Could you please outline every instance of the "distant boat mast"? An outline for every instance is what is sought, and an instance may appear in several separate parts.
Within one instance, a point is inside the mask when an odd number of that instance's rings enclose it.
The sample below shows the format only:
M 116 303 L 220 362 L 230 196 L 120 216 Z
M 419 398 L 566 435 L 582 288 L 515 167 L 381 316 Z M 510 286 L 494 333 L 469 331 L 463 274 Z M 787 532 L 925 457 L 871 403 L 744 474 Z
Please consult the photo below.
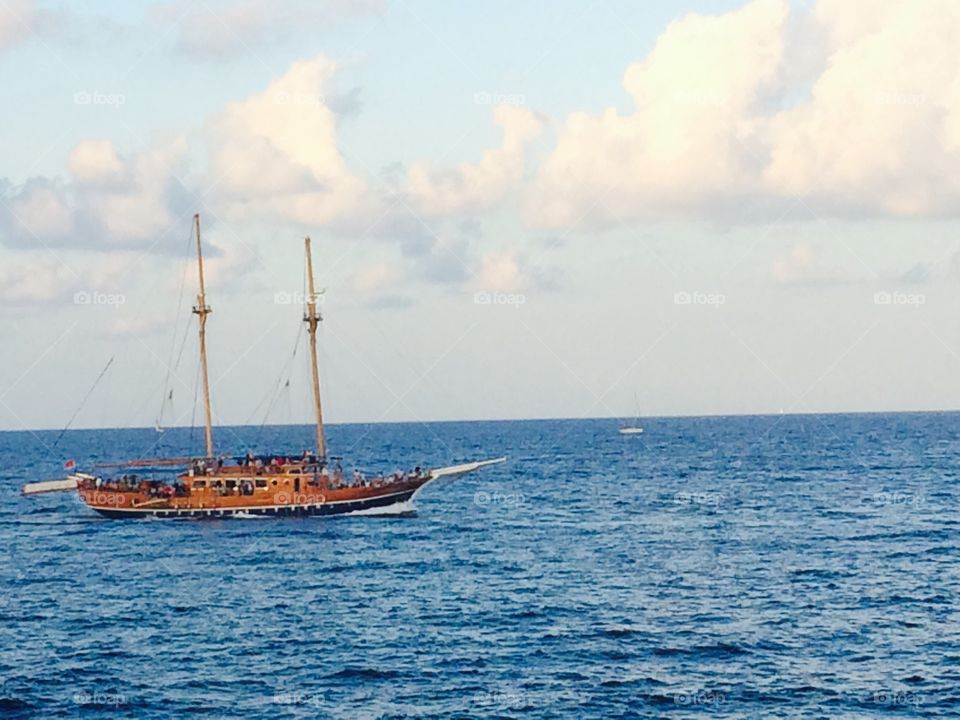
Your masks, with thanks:
M 206 457 L 214 458 L 214 453 L 211 404 L 205 334 L 206 318 L 213 310 L 206 304 L 199 214 L 194 215 L 199 277 L 199 292 L 197 296 L 197 303 L 193 308 L 193 313 L 198 316 L 199 328 L 199 344 L 201 367 L 204 391 Z
M 326 459 L 326 448 L 321 399 L 316 337 L 318 324 L 322 319 L 317 309 L 317 294 L 315 290 L 310 237 L 305 237 L 305 245 L 308 281 L 308 293 L 304 320 L 308 325 L 311 355 L 312 380 L 316 419 L 316 446 L 317 454 L 320 459 Z

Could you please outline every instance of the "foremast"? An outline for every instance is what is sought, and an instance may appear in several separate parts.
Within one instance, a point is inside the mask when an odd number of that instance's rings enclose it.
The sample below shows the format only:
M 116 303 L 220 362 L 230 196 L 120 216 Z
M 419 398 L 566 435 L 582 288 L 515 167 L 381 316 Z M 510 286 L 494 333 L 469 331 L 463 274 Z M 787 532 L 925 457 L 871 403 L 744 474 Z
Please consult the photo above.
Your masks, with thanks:
M 199 332 L 199 344 L 201 371 L 203 383 L 205 416 L 205 436 L 206 458 L 214 458 L 212 415 L 205 333 L 205 329 L 207 317 L 212 311 L 205 298 L 205 287 L 199 213 L 193 217 L 195 230 L 199 279 L 199 290 L 196 304 L 193 308 L 193 313 L 198 316 Z
M 317 309 L 317 294 L 315 290 L 310 237 L 305 237 L 305 246 L 308 282 L 308 292 L 304 322 L 308 325 L 311 356 L 312 382 L 316 421 L 316 449 L 318 457 L 321 461 L 326 459 L 326 447 L 321 398 L 316 338 L 318 325 L 322 318 Z

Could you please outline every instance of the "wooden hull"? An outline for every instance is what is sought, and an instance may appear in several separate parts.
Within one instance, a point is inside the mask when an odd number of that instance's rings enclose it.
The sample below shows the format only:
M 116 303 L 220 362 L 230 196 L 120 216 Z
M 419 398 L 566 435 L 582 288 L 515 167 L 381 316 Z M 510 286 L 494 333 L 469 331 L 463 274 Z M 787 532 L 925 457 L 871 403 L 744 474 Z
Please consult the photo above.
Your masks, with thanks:
M 383 509 L 410 501 L 416 490 L 406 490 L 400 492 L 368 498 L 350 500 L 326 502 L 322 504 L 296 504 L 269 506 L 226 507 L 208 508 L 179 508 L 171 509 L 163 507 L 124 508 L 91 505 L 90 507 L 101 515 L 114 519 L 132 519 L 148 517 L 169 518 L 192 518 L 196 519 L 213 518 L 262 516 L 271 517 L 302 517 L 339 515 Z
M 359 512 L 372 513 L 409 502 L 414 496 L 432 478 L 422 478 L 375 487 L 353 487 L 333 489 L 306 488 L 302 490 L 284 489 L 250 495 L 216 495 L 211 492 L 194 492 L 188 497 L 177 497 L 159 500 L 137 493 L 113 492 L 101 489 L 81 489 L 79 493 L 82 500 L 92 509 L 104 516 L 116 519 L 128 519 L 150 517 L 171 519 L 182 518 L 213 518 L 262 516 L 271 517 L 300 517 L 340 515 Z

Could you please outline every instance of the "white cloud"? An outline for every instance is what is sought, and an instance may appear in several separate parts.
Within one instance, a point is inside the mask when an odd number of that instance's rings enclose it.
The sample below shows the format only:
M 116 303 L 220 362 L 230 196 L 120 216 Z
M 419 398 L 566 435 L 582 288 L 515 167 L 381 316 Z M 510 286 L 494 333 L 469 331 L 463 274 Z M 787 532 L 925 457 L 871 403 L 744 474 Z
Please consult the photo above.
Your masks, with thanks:
M 68 168 L 72 176 L 70 181 L 36 178 L 5 191 L 4 204 L 0 208 L 0 239 L 10 246 L 65 246 L 76 248 L 132 247 L 154 242 L 181 215 L 180 196 L 184 191 L 177 178 L 184 171 L 188 147 L 184 137 L 175 137 L 167 140 L 158 140 L 152 147 L 134 155 L 122 157 L 109 141 L 85 141 L 78 144 L 69 155 Z
M 623 83 L 635 106 L 627 115 L 611 108 L 598 115 L 574 112 L 561 128 L 556 147 L 543 164 L 527 199 L 527 217 L 536 226 L 569 227 L 586 216 L 590 223 L 666 215 L 740 218 L 745 199 L 753 205 L 801 195 L 815 212 L 903 216 L 954 214 L 960 209 L 960 177 L 953 171 L 960 159 L 960 68 L 953 59 L 955 39 L 960 33 L 960 6 L 950 0 L 855 2 L 848 0 L 822 0 L 811 10 L 797 8 L 791 25 L 787 0 L 755 0 L 737 11 L 714 17 L 691 15 L 670 24 L 645 60 L 628 67 Z M 799 73 L 793 65 L 802 56 L 805 70 Z
M 521 182 L 524 171 L 526 146 L 542 131 L 542 123 L 531 110 L 520 107 L 502 105 L 495 108 L 494 121 L 503 128 L 503 141 L 500 147 L 486 151 L 478 164 L 463 163 L 454 171 L 440 172 L 431 170 L 425 162 L 414 162 L 408 170 L 406 189 L 417 212 L 427 216 L 456 215 L 485 209 L 496 202 Z
M 811 99 L 772 118 L 768 140 L 771 161 L 764 175 L 770 192 L 810 195 L 825 207 L 901 216 L 955 212 L 960 208 L 960 180 L 955 171 L 960 155 L 960 73 L 955 61 L 956 39 L 960 33 L 960 6 L 949 0 L 927 0 L 905 3 L 888 0 L 866 4 L 825 0 L 816 6 L 816 17 L 828 32 L 830 43 L 827 67 L 812 86 Z
M 23 235 L 41 238 L 64 237 L 70 233 L 74 226 L 73 210 L 69 207 L 55 186 L 33 183 L 26 185 L 25 190 L 10 201 L 10 211 L 13 221 L 12 225 Z
M 536 225 L 561 226 L 575 224 L 584 214 L 595 212 L 598 216 L 635 217 L 653 211 L 696 208 L 743 195 L 755 189 L 758 123 L 753 113 L 776 80 L 783 51 L 783 29 L 788 13 L 787 0 L 757 0 L 739 11 L 716 17 L 690 15 L 671 24 L 660 37 L 648 58 L 627 68 L 623 84 L 636 106 L 632 114 L 624 115 L 610 107 L 597 117 L 581 112 L 572 114 L 560 130 L 557 146 L 541 167 L 528 207 L 529 216 Z
M 80 143 L 72 150 L 68 158 L 67 168 L 78 181 L 91 185 L 115 183 L 123 177 L 123 166 L 113 144 L 106 140 L 88 140 Z
M 295 63 L 284 75 L 270 84 L 265 92 L 229 106 L 209 123 L 208 132 L 213 153 L 212 176 L 209 180 L 230 216 L 239 219 L 255 215 L 262 217 L 275 216 L 310 225 L 324 224 L 355 212 L 364 198 L 366 187 L 364 182 L 350 173 L 337 146 L 336 114 L 326 105 L 324 92 L 336 69 L 335 64 L 323 56 L 312 60 Z

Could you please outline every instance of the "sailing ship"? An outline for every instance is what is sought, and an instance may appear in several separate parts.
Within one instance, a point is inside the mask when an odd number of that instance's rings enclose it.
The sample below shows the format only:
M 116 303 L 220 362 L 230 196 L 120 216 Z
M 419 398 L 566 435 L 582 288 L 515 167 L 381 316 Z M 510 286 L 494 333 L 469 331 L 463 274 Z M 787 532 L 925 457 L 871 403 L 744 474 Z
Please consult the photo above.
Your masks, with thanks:
M 48 492 L 76 490 L 86 506 L 109 518 L 215 518 L 237 516 L 322 516 L 352 513 L 377 514 L 408 512 L 416 495 L 431 481 L 459 476 L 505 461 L 504 457 L 430 469 L 422 469 L 366 478 L 358 472 L 345 478 L 338 460 L 332 467 L 328 461 L 320 388 L 320 375 L 317 356 L 317 328 L 322 319 L 318 311 L 318 294 L 315 290 L 310 237 L 304 240 L 309 290 L 304 317 L 309 336 L 313 402 L 315 413 L 315 449 L 296 457 L 281 453 L 226 458 L 215 454 L 206 346 L 206 322 L 212 310 L 206 299 L 199 214 L 193 218 L 199 278 L 198 293 L 192 312 L 198 317 L 200 369 L 203 385 L 205 455 L 201 457 L 133 460 L 113 466 L 129 469 L 183 468 L 172 483 L 130 473 L 114 479 L 77 471 L 72 460 L 66 466 L 74 472 L 62 479 L 24 484 L 22 494 L 31 495 Z
M 619 429 L 619 433 L 622 435 L 641 435 L 644 431 L 640 421 L 640 412 L 639 397 L 635 395 L 635 399 L 637 408 L 637 412 L 635 420 L 630 424 L 624 423 Z

